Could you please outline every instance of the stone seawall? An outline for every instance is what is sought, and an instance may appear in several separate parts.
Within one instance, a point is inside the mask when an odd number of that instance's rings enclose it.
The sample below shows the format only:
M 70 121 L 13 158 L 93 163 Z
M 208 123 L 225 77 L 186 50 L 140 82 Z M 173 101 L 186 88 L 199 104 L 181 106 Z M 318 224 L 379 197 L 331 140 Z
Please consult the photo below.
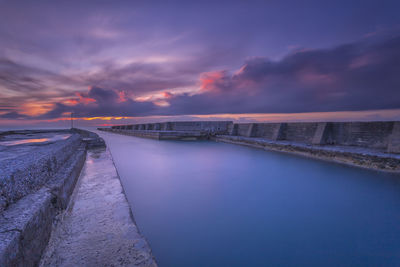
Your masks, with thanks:
M 219 141 L 246 145 L 279 151 L 294 153 L 364 167 L 389 171 L 399 171 L 400 143 L 400 122 L 396 121 L 380 122 L 320 122 L 278 123 L 234 123 L 229 121 L 207 122 L 174 122 L 128 125 L 122 125 L 99 129 L 116 133 L 158 139 L 164 139 L 185 140 L 184 136 L 193 135 L 197 132 L 199 136 L 194 139 L 213 139 Z M 170 138 L 162 138 L 163 135 L 170 135 Z
M 197 122 L 170 122 L 113 126 L 110 128 L 99 128 L 99 130 L 108 131 L 129 135 L 145 137 L 156 139 L 179 139 L 179 136 L 191 135 L 195 137 L 203 137 L 208 138 L 209 136 L 224 135 L 260 138 L 272 141 L 287 141 L 307 144 L 322 145 L 352 146 L 376 149 L 391 153 L 400 153 L 400 122 L 393 121 L 383 122 L 316 122 L 294 123 L 234 123 L 230 121 L 201 121 Z
M 160 140 L 196 140 L 207 139 L 209 135 L 208 133 L 204 133 L 196 131 L 165 131 L 143 130 L 136 130 L 114 129 L 109 129 L 99 128 L 100 131 L 106 131 L 120 134 L 125 135 L 146 138 Z
M 49 239 L 54 219 L 62 210 L 66 208 L 86 157 L 86 147 L 96 143 L 92 140 L 84 140 L 80 134 L 75 131 L 24 131 L 22 132 L 3 134 L 2 140 L 12 140 L 3 142 L 6 146 L 1 146 L 1 153 L 3 157 L 0 163 L 1 167 L 0 187 L 2 200 L 2 210 L 0 214 L 0 266 L 36 266 Z M 64 134 L 58 139 L 52 137 Z M 16 142 L 10 146 L 10 142 Z
M 232 136 L 253 137 L 260 138 L 272 141 L 289 141 L 307 144 L 324 145 L 351 146 L 383 150 L 392 153 L 400 153 L 400 122 L 389 121 L 391 122 L 345 122 L 291 123 L 259 123 L 233 124 L 232 131 L 227 134 Z
M 98 130 L 112 132 L 126 135 L 161 140 L 193 140 L 208 139 L 210 135 L 221 134 L 226 134 L 231 131 L 233 123 L 229 121 L 194 121 L 186 122 L 169 122 L 159 123 L 139 124 L 125 125 L 113 126 L 110 128 L 98 128 Z
M 48 245 L 38 266 L 134 266 L 153 267 L 157 266 L 148 243 L 140 233 L 135 223 L 118 174 L 113 162 L 111 154 L 108 149 L 100 148 L 88 151 L 87 158 L 67 209 L 62 215 L 53 229 Z
M 210 132 L 218 134 L 226 134 L 229 130 L 232 124 L 232 121 L 181 121 L 177 122 L 172 122 L 154 123 L 140 124 L 120 125 L 114 126 L 108 129 L 114 130 L 122 130 L 145 131 L 175 131 L 180 132 L 191 131 L 206 132 Z M 107 129 L 109 128 L 100 128 L 103 129 Z
M 227 135 L 217 135 L 214 140 L 256 147 L 278 151 L 294 153 L 321 159 L 344 163 L 362 167 L 382 170 L 400 172 L 400 146 L 400 122 L 328 122 L 286 123 L 256 123 L 234 124 L 231 132 Z
M 78 134 L 74 134 L 66 140 L 65 140 L 44 146 L 37 146 L 34 152 L 24 156 L 7 160 L 0 161 L 0 194 L 1 198 L 0 203 L 0 212 L 13 203 L 32 192 L 36 191 L 39 188 L 58 172 L 60 168 L 75 152 L 81 145 L 81 138 Z
M 365 168 L 394 172 L 400 172 L 400 155 L 381 152 L 374 150 L 370 150 L 359 147 L 339 146 L 322 146 L 285 141 L 272 141 L 264 139 L 237 136 L 219 135 L 211 138 L 214 140 L 220 142 L 242 145 L 269 150 L 294 154 L 319 159 Z

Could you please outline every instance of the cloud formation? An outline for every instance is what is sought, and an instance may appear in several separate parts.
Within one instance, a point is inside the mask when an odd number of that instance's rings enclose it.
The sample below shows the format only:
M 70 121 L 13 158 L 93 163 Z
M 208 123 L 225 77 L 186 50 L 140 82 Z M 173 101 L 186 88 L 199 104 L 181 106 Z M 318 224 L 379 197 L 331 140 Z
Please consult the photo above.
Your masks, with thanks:
M 192 81 L 196 71 L 188 75 L 180 73 L 181 63 L 167 67 L 155 63 L 129 64 L 122 67 L 109 64 L 95 73 L 86 75 L 62 76 L 22 66 L 9 61 L 0 61 L 0 66 L 5 65 L 9 68 L 19 68 L 18 76 L 14 71 L 4 72 L 0 78 L 8 88 L 18 87 L 18 91 L 35 92 L 36 88 L 46 86 L 50 88 L 41 77 L 59 84 L 68 83 L 81 88 L 91 85 L 89 90 L 79 90 L 72 96 L 63 95 L 64 100 L 58 101 L 51 95 L 49 99 L 53 104 L 53 108 L 45 113 L 31 118 L 40 119 L 57 118 L 73 111 L 77 117 L 110 116 L 179 115 L 232 113 L 283 113 L 393 109 L 400 109 L 400 35 L 379 40 L 365 39 L 358 42 L 342 45 L 329 49 L 298 50 L 277 61 L 262 57 L 249 58 L 239 70 L 229 69 L 222 69 L 198 74 L 197 81 Z M 1 114 L 1 118 L 28 118 L 13 110 Z M 198 89 L 188 92 L 173 91 L 169 88 L 185 88 L 186 86 Z M 146 92 L 150 96 L 143 98 L 135 97 Z M 19 88 L 27 85 L 29 90 Z
M 400 54 L 400 35 L 382 41 L 374 42 L 367 41 L 343 45 L 330 49 L 324 49 L 295 52 L 278 61 L 272 61 L 266 58 L 254 58 L 247 61 L 240 70 L 230 76 L 226 70 L 202 74 L 201 79 L 201 93 L 193 96 L 185 94 L 170 100 L 169 114 L 200 114 L 223 113 L 279 113 L 360 110 L 400 108 Z

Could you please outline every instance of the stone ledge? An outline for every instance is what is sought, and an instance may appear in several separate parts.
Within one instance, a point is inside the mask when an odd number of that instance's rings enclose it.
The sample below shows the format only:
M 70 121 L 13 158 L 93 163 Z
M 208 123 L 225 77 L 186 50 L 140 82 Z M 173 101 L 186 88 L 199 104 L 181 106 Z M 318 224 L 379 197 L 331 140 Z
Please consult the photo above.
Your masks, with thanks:
M 34 150 L 27 154 L 15 159 L 4 160 L 0 162 L 0 193 L 1 197 L 0 202 L 0 212 L 23 197 L 38 190 L 42 186 L 52 177 L 53 177 L 71 156 L 79 147 L 81 143 L 81 137 L 77 134 L 73 134 L 68 139 L 45 145 L 36 145 Z M 16 153 L 13 149 L 16 149 L 12 147 L 10 149 Z
M 125 195 L 121 182 L 109 151 L 104 149 L 96 149 L 89 152 L 79 180 L 79 185 L 75 189 L 68 208 L 57 225 L 53 230 L 47 247 L 38 266 L 140 266 L 153 267 L 157 266 L 150 247 L 145 239 L 140 233 L 136 225 L 128 202 Z
M 282 141 L 273 141 L 257 138 L 253 138 L 245 137 L 220 135 L 220 136 L 213 137 L 214 140 L 223 142 L 249 146 L 263 149 L 296 154 L 304 156 L 356 166 L 366 168 L 394 172 L 400 172 L 400 155 L 396 154 L 391 154 L 379 151 L 364 148 L 345 146 L 347 147 L 333 146 L 322 146 L 310 145 L 292 142 Z
M 22 265 L 31 266 L 38 262 L 49 238 L 52 225 L 52 219 L 55 215 L 55 209 L 52 204 L 53 197 L 45 187 L 32 194 L 25 197 L 13 205 L 3 213 L 3 217 L 0 221 L 0 266 L 20 266 Z M 8 254 L 11 250 L 14 253 Z
M 0 266 L 34 266 L 38 263 L 50 237 L 53 221 L 60 210 L 66 207 L 71 193 L 78 178 L 86 156 L 86 152 L 82 145 L 59 170 L 50 183 L 33 193 L 29 194 L 10 206 L 1 214 L 0 221 Z

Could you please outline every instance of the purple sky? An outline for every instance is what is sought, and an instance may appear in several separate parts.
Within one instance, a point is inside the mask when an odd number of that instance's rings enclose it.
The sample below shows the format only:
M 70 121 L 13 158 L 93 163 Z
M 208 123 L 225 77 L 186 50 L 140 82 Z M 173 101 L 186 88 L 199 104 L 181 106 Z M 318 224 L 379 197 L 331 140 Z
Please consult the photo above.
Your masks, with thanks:
M 400 1 L 251 1 L 175 1 L 99 1 L 0 1 L 0 125 L 51 122 L 67 117 L 71 111 L 79 118 L 107 117 L 152 118 L 165 115 L 186 118 L 191 115 L 264 113 L 273 114 L 290 113 L 294 119 L 297 113 L 390 110 L 390 115 L 377 115 L 374 119 L 400 119 Z

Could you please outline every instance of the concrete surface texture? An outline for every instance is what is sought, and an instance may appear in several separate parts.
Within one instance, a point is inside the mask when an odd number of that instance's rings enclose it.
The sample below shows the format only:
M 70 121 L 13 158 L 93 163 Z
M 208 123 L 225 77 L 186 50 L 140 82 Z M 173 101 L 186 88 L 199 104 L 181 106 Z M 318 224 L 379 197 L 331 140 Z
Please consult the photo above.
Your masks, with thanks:
M 355 146 L 381 150 L 391 153 L 400 153 L 400 122 L 389 121 L 385 122 L 325 122 L 271 123 L 234 123 L 230 121 L 200 121 L 198 122 L 172 122 L 130 125 L 120 125 L 109 128 L 102 128 L 98 129 L 158 139 L 157 136 L 164 132 L 176 131 L 176 134 L 182 133 L 197 132 L 206 137 L 218 135 L 225 135 L 262 138 L 268 140 L 282 140 L 308 144 L 323 145 Z
M 7 206 L 5 210 L 0 213 L 0 266 L 36 266 L 49 239 L 54 219 L 67 204 L 71 193 L 84 162 L 86 151 L 82 142 L 77 149 L 47 181 L 38 189 L 32 191 L 17 201 Z
M 81 138 L 79 134 L 74 134 L 71 132 L 49 132 L 45 133 L 41 132 L 37 133 L 34 132 L 30 133 L 25 133 L 3 134 L 0 140 L 0 212 L 13 203 L 25 196 L 37 190 L 59 171 L 61 166 L 74 154 L 81 144 Z
M 0 266 L 37 266 L 42 254 L 48 242 L 54 221 L 67 206 L 85 160 L 87 147 L 104 146 L 104 141 L 95 134 L 88 138 L 81 138 L 87 135 L 86 131 L 62 130 L 26 130 L 0 133 L 0 210 Z
M 232 121 L 179 121 L 177 122 L 169 122 L 157 123 L 139 124 L 125 125 L 113 126 L 110 128 L 99 128 L 98 130 L 114 132 L 127 135 L 162 140 L 191 140 L 208 139 L 209 135 L 220 134 L 227 134 L 232 126 Z
M 124 125 L 112 126 L 111 129 L 120 130 L 144 130 L 167 131 L 200 131 L 218 133 L 226 133 L 233 123 L 230 121 L 178 121 L 176 122 L 150 123 L 146 124 L 140 124 Z
M 89 152 L 83 169 L 69 206 L 63 217 L 53 232 L 48 246 L 39 266 L 157 266 L 146 240 L 140 234 L 133 220 L 132 215 L 109 151 L 104 149 L 97 149 Z
M 389 122 L 322 122 L 292 123 L 246 123 L 234 124 L 229 135 L 235 136 L 252 137 L 262 138 L 268 140 L 282 140 L 308 144 L 349 146 L 354 146 L 375 149 L 392 153 L 400 153 L 400 149 L 396 142 L 398 142 L 400 133 L 399 126 L 399 122 L 387 121 Z

